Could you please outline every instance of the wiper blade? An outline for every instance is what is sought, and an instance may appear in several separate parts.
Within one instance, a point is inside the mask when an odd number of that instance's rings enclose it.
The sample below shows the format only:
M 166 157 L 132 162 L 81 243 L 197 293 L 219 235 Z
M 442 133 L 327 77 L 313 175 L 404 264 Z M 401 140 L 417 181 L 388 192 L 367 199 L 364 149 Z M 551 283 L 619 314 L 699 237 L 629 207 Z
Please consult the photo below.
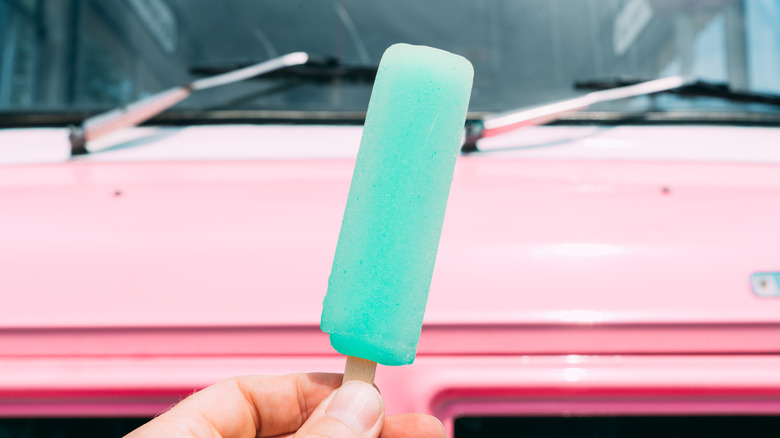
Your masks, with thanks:
M 726 82 L 712 82 L 698 79 L 694 79 L 677 88 L 665 90 L 666 92 L 685 97 L 708 97 L 719 98 L 734 102 L 747 103 L 755 103 L 780 106 L 780 95 L 750 92 L 743 90 L 735 90 Z M 613 78 L 580 80 L 575 82 L 574 88 L 582 90 L 605 90 L 634 85 L 645 81 L 641 79 L 630 77 L 617 77 Z
M 585 109 L 593 104 L 652 94 L 678 89 L 691 82 L 683 76 L 672 76 L 664 78 L 636 83 L 630 85 L 596 91 L 574 98 L 534 107 L 515 110 L 488 116 L 481 120 L 468 123 L 466 127 L 465 141 L 461 152 L 477 152 L 477 141 L 483 138 L 499 135 L 524 127 L 539 125 L 551 122 L 569 113 Z
M 172 88 L 121 107 L 85 119 L 79 127 L 71 127 L 69 136 L 72 155 L 80 155 L 89 153 L 86 147 L 87 143 L 123 128 L 135 126 L 168 109 L 197 91 L 221 86 L 293 68 L 300 68 L 311 65 L 315 72 L 327 68 L 333 71 L 338 71 L 338 60 L 317 56 L 304 52 L 295 52 L 265 61 L 235 69 L 224 69 L 215 73 L 215 75 L 200 79 L 179 87 Z
M 376 65 L 351 65 L 341 63 L 337 58 L 329 57 L 320 57 L 310 56 L 309 60 L 304 66 L 291 66 L 287 68 L 271 72 L 254 78 L 265 80 L 292 79 L 303 79 L 309 82 L 328 82 L 336 79 L 348 82 L 363 83 L 374 83 L 378 68 Z M 237 63 L 226 63 L 194 66 L 189 69 L 191 74 L 212 75 L 224 73 L 229 71 L 246 67 L 255 63 L 252 62 L 239 62 Z

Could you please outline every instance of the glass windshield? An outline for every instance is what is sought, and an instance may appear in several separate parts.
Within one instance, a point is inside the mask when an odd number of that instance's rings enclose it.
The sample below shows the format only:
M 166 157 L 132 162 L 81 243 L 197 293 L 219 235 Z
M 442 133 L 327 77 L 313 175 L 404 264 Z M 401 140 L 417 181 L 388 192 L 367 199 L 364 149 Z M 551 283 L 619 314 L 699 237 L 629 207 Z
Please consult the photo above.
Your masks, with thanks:
M 583 93 L 572 88 L 574 80 L 626 76 L 650 79 L 673 74 L 694 75 L 706 79 L 728 81 L 737 89 L 776 93 L 780 91 L 780 0 L 392 0 L 270 0 L 0 0 L 0 111 L 93 111 L 108 109 L 203 76 L 193 73 L 193 67 L 236 67 L 299 51 L 335 57 L 348 66 L 377 65 L 385 48 L 396 42 L 430 45 L 466 56 L 476 67 L 471 112 L 494 112 L 541 104 Z M 261 78 L 193 95 L 176 108 L 204 110 L 245 109 L 315 111 L 365 111 L 372 84 L 333 77 L 314 81 L 297 77 Z M 687 100 L 666 99 L 668 105 L 709 109 L 727 107 L 747 111 L 757 106 L 702 99 Z M 622 102 L 618 108 L 630 108 L 632 103 Z

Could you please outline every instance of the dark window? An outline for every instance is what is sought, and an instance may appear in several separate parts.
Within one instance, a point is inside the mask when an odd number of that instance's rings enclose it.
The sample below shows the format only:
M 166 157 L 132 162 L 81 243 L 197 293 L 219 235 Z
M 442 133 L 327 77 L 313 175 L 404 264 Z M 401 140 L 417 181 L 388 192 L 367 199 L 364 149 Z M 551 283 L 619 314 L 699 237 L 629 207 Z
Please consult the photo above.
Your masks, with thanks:
M 613 417 L 466 417 L 455 419 L 455 438 L 488 437 L 559 438 L 721 438 L 780 436 L 780 416 L 617 416 Z
M 141 425 L 150 420 L 150 418 L 1 418 L 0 423 L 0 438 L 85 438 L 90 437 L 113 438 L 120 438 Z

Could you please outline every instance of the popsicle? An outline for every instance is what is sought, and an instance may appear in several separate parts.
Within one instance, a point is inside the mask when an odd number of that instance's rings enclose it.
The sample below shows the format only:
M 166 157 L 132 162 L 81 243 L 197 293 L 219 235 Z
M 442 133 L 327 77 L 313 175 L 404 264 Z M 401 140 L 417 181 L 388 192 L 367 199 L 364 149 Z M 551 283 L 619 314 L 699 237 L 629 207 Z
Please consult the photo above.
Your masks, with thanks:
M 456 158 L 460 147 L 473 79 L 473 68 L 466 58 L 435 48 L 396 43 L 386 50 L 381 60 L 371 96 L 322 312 L 321 329 L 329 334 L 332 346 L 339 352 L 366 364 L 402 365 L 412 363 L 415 357 Z

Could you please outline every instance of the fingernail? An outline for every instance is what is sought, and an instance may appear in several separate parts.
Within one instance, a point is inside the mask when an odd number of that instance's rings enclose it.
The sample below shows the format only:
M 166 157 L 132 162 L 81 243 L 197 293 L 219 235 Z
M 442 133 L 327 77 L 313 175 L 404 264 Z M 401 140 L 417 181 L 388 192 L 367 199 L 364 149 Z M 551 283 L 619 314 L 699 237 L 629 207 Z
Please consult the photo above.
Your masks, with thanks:
M 339 420 L 351 428 L 361 433 L 367 432 L 375 424 L 382 414 L 383 410 L 383 403 L 379 394 L 373 386 L 363 382 L 355 381 L 349 381 L 337 390 L 335 395 L 330 404 L 326 410 L 327 415 L 331 417 Z

